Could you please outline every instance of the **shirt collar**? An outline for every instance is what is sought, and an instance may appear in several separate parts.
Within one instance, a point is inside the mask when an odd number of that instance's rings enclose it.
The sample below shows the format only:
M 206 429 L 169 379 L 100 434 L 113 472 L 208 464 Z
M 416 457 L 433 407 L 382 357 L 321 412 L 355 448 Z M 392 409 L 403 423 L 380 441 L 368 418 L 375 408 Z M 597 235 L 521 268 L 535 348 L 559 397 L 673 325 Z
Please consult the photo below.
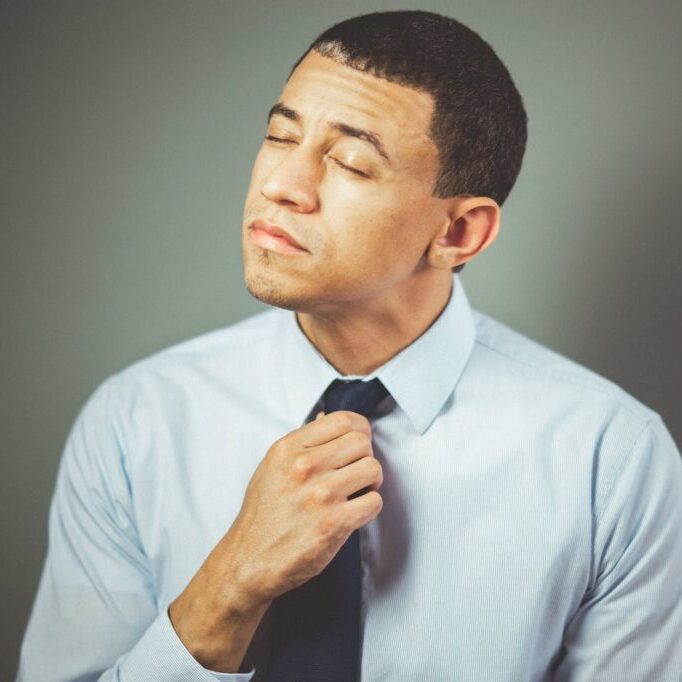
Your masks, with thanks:
M 378 377 L 399 406 L 407 415 L 416 431 L 421 435 L 426 431 L 453 390 L 462 373 L 473 347 L 475 330 L 471 309 L 460 278 L 454 272 L 451 295 L 444 309 L 428 329 L 411 344 L 381 366 L 362 378 L 368 380 Z M 301 329 L 293 311 L 282 311 L 278 336 L 282 361 L 277 368 L 282 377 L 288 404 L 296 415 L 300 413 L 302 424 L 333 379 L 361 378 L 356 375 L 341 375 L 310 342 Z

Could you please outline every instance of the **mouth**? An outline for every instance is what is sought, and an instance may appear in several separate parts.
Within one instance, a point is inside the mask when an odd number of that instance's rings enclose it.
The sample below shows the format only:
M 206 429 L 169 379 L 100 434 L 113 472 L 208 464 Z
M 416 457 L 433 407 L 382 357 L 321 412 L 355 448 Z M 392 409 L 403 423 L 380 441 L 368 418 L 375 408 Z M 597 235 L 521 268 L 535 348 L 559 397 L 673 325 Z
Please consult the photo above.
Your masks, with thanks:
M 288 232 L 283 227 L 268 223 L 262 219 L 256 219 L 248 225 L 250 238 L 253 242 L 264 248 L 282 253 L 296 253 L 307 252 L 307 249 L 303 246 Z

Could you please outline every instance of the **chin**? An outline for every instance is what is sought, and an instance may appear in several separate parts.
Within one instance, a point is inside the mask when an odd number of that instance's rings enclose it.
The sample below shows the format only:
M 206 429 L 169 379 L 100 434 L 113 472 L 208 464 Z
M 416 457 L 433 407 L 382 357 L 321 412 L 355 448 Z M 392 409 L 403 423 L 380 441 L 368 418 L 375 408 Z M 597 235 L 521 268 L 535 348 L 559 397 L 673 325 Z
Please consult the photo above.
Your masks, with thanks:
M 252 245 L 245 244 L 242 252 L 244 281 L 247 291 L 256 299 L 268 305 L 295 311 L 302 311 L 314 304 L 315 292 L 311 291 L 310 283 L 304 275 L 288 270 L 287 266 L 289 261 L 286 257 L 283 258 L 264 249 L 248 248 Z
M 298 292 L 298 294 L 282 283 L 277 281 L 271 276 L 246 271 L 244 279 L 246 289 L 253 297 L 262 302 L 272 306 L 295 311 L 304 307 L 307 299 Z

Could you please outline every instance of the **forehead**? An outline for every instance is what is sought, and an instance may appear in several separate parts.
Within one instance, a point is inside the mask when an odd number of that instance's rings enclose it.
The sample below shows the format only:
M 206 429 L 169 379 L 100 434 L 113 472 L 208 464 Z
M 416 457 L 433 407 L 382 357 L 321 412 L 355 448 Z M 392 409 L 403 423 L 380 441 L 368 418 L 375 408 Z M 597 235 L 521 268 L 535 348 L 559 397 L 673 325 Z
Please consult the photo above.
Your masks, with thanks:
M 331 120 L 341 120 L 349 124 L 368 128 L 377 133 L 388 147 L 399 155 L 400 150 L 423 152 L 425 146 L 435 148 L 428 132 L 434 105 L 432 95 L 357 70 L 339 63 L 332 59 L 311 51 L 296 69 L 285 86 L 280 98 L 283 103 L 301 113 L 303 126 L 323 124 Z

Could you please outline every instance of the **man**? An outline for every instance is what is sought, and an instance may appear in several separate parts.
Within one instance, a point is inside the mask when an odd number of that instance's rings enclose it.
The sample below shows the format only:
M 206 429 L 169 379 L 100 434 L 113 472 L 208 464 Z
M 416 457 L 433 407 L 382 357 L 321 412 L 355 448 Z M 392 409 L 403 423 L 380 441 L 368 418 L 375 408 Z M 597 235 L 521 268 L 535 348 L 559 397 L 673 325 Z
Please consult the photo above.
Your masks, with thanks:
M 510 75 L 485 41 L 453 19 L 417 11 L 378 13 L 348 19 L 322 33 L 295 66 L 269 116 L 267 134 L 256 159 L 245 206 L 242 243 L 246 287 L 274 309 L 148 357 L 103 382 L 84 406 L 68 436 L 51 509 L 49 552 L 22 650 L 20 680 L 496 680 L 682 680 L 682 467 L 678 451 L 659 415 L 608 381 L 470 308 L 457 272 L 494 242 L 500 226 L 500 209 L 519 172 L 526 139 L 526 114 Z

